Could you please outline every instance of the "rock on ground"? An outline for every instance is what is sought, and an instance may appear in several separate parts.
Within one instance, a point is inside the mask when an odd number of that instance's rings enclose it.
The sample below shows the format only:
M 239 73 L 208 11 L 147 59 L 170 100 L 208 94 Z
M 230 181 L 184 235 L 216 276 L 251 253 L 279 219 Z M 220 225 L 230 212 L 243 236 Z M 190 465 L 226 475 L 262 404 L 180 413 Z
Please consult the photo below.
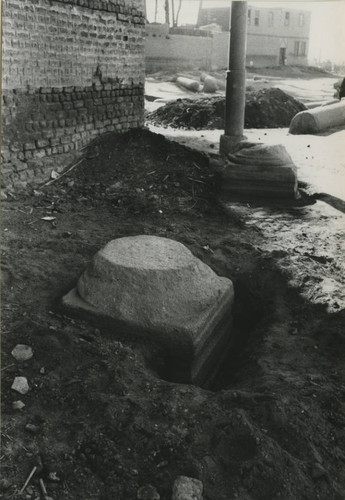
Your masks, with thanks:
M 203 485 L 201 481 L 197 479 L 184 476 L 180 476 L 174 481 L 172 500 L 202 500 L 203 496 L 202 494 L 203 490 Z

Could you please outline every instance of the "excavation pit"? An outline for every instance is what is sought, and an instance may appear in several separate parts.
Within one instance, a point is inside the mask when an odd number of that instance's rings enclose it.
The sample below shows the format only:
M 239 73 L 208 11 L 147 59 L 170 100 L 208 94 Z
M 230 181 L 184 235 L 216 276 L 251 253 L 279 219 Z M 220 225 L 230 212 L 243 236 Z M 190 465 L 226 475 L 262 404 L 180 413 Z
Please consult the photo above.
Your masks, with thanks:
M 68 308 L 70 312 L 77 312 L 123 331 L 131 337 L 142 337 L 163 346 L 171 365 L 170 379 L 177 382 L 205 385 L 219 369 L 230 347 L 232 338 L 232 308 L 234 297 L 233 285 L 230 279 L 217 276 L 212 269 L 197 258 L 182 243 L 162 237 L 142 235 L 113 240 L 97 253 L 90 264 L 79 279 L 76 287 L 63 297 L 63 306 Z

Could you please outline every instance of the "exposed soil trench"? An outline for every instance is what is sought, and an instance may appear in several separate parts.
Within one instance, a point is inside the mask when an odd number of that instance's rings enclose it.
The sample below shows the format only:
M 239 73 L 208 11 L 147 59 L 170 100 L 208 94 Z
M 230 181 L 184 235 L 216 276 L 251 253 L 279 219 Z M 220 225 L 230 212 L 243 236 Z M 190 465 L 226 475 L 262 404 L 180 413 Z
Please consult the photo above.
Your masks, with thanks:
M 26 492 L 30 498 L 38 497 L 40 477 L 44 480 L 49 495 L 56 499 L 135 500 L 139 486 L 153 484 L 163 500 L 171 499 L 172 484 L 178 475 L 188 475 L 203 480 L 205 500 L 254 499 L 342 499 L 345 488 L 345 362 L 344 309 L 329 311 L 326 304 L 311 302 L 277 265 L 281 254 L 276 242 L 271 251 L 261 229 L 252 223 L 253 207 L 237 203 L 225 209 L 215 201 L 212 175 L 205 157 L 147 132 L 120 137 L 110 136 L 89 148 L 82 163 L 68 175 L 45 188 L 24 193 L 2 204 L 2 282 L 2 499 L 16 498 L 33 466 L 39 467 Z M 210 391 L 191 385 L 171 383 L 161 378 L 164 361 L 160 347 L 65 315 L 57 307 L 62 296 L 72 288 L 92 256 L 111 239 L 134 234 L 150 234 L 177 239 L 218 274 L 232 279 L 235 287 L 234 323 L 237 334 L 234 347 Z M 10 353 L 18 342 L 32 346 L 34 357 L 25 363 L 16 362 Z M 31 390 L 23 396 L 10 389 L 15 376 L 26 376 Z M 12 409 L 13 401 L 22 400 L 26 406 L 20 411 Z M 55 217 L 52 221 L 41 220 L 46 216 Z

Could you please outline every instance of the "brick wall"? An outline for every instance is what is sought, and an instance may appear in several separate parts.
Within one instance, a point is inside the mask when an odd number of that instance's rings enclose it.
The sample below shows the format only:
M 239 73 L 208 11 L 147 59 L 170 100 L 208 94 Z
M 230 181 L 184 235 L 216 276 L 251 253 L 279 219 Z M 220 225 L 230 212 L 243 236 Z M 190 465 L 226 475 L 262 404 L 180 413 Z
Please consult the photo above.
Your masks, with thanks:
M 2 75 L 2 188 L 24 187 L 29 183 L 37 183 L 48 178 L 52 169 L 60 171 L 78 156 L 80 148 L 102 133 L 114 131 L 123 131 L 142 126 L 144 105 L 144 0 L 3 0 Z

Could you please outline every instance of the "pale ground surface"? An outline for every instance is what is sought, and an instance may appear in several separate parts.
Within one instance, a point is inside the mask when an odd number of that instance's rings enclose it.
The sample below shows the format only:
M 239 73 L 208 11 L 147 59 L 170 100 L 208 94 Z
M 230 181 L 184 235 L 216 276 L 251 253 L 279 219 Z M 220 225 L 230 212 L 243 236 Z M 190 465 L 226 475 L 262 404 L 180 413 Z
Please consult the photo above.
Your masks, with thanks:
M 274 78 L 273 80 L 269 80 L 271 85 L 274 87 L 279 87 L 280 89 L 298 99 L 305 104 L 309 104 L 326 100 L 330 100 L 333 98 L 334 90 L 333 85 L 339 78 L 332 79 L 330 78 L 317 78 L 308 80 L 296 78 L 290 79 L 280 79 Z
M 317 78 L 308 80 L 301 78 L 286 79 L 277 77 L 264 77 L 256 76 L 247 78 L 246 85 L 258 89 L 265 87 L 271 87 L 278 88 L 298 99 L 310 107 L 315 103 L 326 102 L 333 99 L 334 92 L 333 84 L 340 78 Z M 160 101 L 156 102 L 146 102 L 146 109 L 151 112 L 170 100 L 174 100 L 180 98 L 193 98 L 208 97 L 213 94 L 196 93 L 188 91 L 179 87 L 172 82 L 166 81 L 160 81 L 151 76 L 146 78 L 145 87 L 145 95 L 156 97 Z M 223 96 L 225 92 L 220 90 L 216 93 Z
M 344 232 L 345 228 L 345 130 L 331 130 L 321 135 L 292 135 L 285 129 L 255 129 L 245 130 L 245 135 L 249 141 L 284 145 L 297 167 L 299 181 L 306 183 L 306 192 L 311 195 L 322 193 L 328 195 L 327 202 L 318 200 L 315 204 L 290 210 L 265 207 L 252 206 L 233 203 L 228 204 L 230 210 L 245 211 L 246 224 L 255 226 L 264 234 L 266 243 L 261 250 L 270 254 L 274 251 L 279 266 L 288 277 L 291 285 L 300 289 L 303 296 L 313 302 L 327 304 L 329 312 L 335 312 L 345 308 L 345 262 L 344 258 L 345 244 Z M 220 135 L 224 132 L 217 130 L 183 130 L 149 125 L 150 130 L 192 148 L 214 154 L 218 152 Z M 327 102 L 332 99 L 334 82 L 328 78 L 318 78 L 311 80 L 294 79 L 276 81 L 276 86 L 302 100 L 307 97 L 311 101 Z M 172 97 L 174 84 L 168 82 L 169 90 L 165 97 Z M 160 82 L 157 86 L 162 90 L 162 98 L 164 88 Z M 176 93 L 183 92 L 177 89 Z M 154 90 L 151 85 L 150 92 Z

